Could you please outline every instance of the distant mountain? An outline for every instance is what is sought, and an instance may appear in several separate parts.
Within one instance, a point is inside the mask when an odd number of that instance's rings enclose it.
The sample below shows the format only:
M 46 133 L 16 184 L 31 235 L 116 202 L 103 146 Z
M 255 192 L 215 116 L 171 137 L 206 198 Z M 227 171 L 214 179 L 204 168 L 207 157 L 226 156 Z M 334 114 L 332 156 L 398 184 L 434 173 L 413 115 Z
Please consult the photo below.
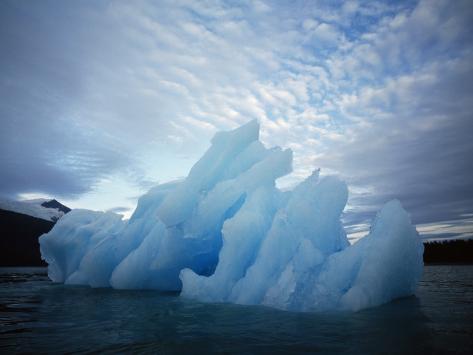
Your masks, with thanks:
M 38 239 L 41 235 L 50 231 L 57 220 L 72 210 L 54 199 L 39 199 L 24 201 L 0 200 L 0 266 L 45 266 L 46 264 L 41 260 L 40 255 Z M 473 263 L 473 240 L 453 240 L 440 242 L 436 241 L 430 242 L 424 242 L 424 260 L 425 264 L 438 263 Z
M 64 213 L 64 214 L 70 212 L 71 210 L 70 208 L 58 202 L 57 200 L 54 199 L 41 203 L 41 206 L 48 208 L 56 209 Z
M 55 222 L 60 218 L 71 209 L 65 206 L 54 199 L 37 199 L 31 200 L 17 201 L 5 199 L 0 199 L 0 209 L 3 210 L 10 211 L 27 215 L 33 217 Z
M 41 235 L 50 231 L 57 220 L 71 209 L 54 199 L 50 200 L 46 199 L 35 199 L 37 200 L 22 201 L 0 200 L 0 266 L 43 266 L 47 265 L 41 260 L 38 239 Z

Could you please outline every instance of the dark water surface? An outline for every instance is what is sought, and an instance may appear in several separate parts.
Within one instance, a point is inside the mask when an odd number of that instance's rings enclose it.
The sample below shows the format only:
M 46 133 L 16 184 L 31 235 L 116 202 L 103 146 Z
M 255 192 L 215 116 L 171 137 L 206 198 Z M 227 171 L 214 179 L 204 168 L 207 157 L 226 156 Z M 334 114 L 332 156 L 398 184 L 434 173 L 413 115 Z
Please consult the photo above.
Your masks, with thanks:
M 473 266 L 425 266 L 423 279 L 415 296 L 396 301 L 384 306 L 355 313 L 314 314 L 285 312 L 257 306 L 252 307 L 226 304 L 205 304 L 182 299 L 173 294 L 164 294 L 151 291 L 122 291 L 65 286 L 51 283 L 47 278 L 45 268 L 0 268 L 0 353 L 115 353 L 120 352 L 181 353 L 292 353 L 396 354 L 401 353 L 424 354 L 473 354 Z

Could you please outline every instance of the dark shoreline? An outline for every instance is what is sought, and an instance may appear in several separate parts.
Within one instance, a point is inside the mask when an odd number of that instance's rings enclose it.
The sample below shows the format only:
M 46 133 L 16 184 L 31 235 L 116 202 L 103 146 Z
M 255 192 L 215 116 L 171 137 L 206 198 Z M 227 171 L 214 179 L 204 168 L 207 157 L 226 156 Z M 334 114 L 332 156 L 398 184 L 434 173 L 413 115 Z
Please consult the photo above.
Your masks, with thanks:
M 0 267 L 44 267 L 48 265 L 41 258 L 38 240 L 41 235 L 50 231 L 54 225 L 54 222 L 45 220 L 14 212 L 0 209 Z M 423 259 L 425 265 L 468 265 L 473 264 L 473 239 L 459 240 L 431 241 L 424 241 L 424 252 Z
M 473 264 L 473 240 L 449 240 L 447 241 L 440 241 L 424 242 L 424 253 L 423 258 L 425 264 L 444 264 L 442 265 L 451 264 Z
M 39 266 L 48 266 L 41 258 L 38 239 L 42 234 L 47 233 L 52 229 L 55 223 L 53 222 L 23 214 L 0 209 L 0 266 L 20 266 L 24 265 Z
M 424 266 L 464 266 L 473 265 L 473 262 L 424 262 Z

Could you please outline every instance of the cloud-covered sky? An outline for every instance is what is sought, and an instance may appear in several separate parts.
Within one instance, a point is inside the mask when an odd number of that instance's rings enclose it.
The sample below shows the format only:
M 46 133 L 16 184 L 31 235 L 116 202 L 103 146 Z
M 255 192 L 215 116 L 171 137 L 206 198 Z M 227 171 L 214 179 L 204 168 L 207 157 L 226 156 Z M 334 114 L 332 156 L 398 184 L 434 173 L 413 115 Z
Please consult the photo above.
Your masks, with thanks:
M 294 184 L 320 166 L 322 174 L 338 174 L 348 182 L 351 195 L 344 219 L 351 234 L 364 230 L 381 204 L 397 196 L 423 232 L 433 236 L 467 236 L 472 234 L 473 204 L 473 4 L 470 0 L 388 1 L 164 1 L 5 1 L 0 2 L 0 195 L 12 198 L 52 196 L 74 207 L 131 212 L 137 197 L 154 184 L 182 177 L 208 146 L 215 131 L 230 129 L 255 118 L 261 122 L 263 142 L 268 146 L 279 145 L 294 149 L 294 173 L 280 182 L 281 186 Z

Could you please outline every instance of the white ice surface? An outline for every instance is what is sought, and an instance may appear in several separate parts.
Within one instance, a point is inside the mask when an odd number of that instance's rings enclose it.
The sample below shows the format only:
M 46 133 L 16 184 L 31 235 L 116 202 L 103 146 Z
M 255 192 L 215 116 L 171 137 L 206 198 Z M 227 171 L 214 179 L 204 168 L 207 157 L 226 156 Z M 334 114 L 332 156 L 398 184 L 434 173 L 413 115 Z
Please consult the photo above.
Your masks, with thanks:
M 57 282 L 124 289 L 146 288 L 181 291 L 181 296 L 211 302 L 231 302 L 243 304 L 262 304 L 288 310 L 313 311 L 341 309 L 356 310 L 381 304 L 396 298 L 413 294 L 422 272 L 423 245 L 407 214 L 398 201 L 391 201 L 379 212 L 369 235 L 350 247 L 339 218 L 347 202 L 348 191 L 345 183 L 334 177 L 319 178 L 318 170 L 291 191 L 279 191 L 274 180 L 291 172 L 292 152 L 278 148 L 266 149 L 259 141 L 259 124 L 253 121 L 235 130 L 219 133 L 213 138 L 211 147 L 194 166 L 185 180 L 157 186 L 140 198 L 137 208 L 129 221 L 123 221 L 117 214 L 74 210 L 63 217 L 50 232 L 40 238 L 42 256 L 49 263 L 49 277 Z

